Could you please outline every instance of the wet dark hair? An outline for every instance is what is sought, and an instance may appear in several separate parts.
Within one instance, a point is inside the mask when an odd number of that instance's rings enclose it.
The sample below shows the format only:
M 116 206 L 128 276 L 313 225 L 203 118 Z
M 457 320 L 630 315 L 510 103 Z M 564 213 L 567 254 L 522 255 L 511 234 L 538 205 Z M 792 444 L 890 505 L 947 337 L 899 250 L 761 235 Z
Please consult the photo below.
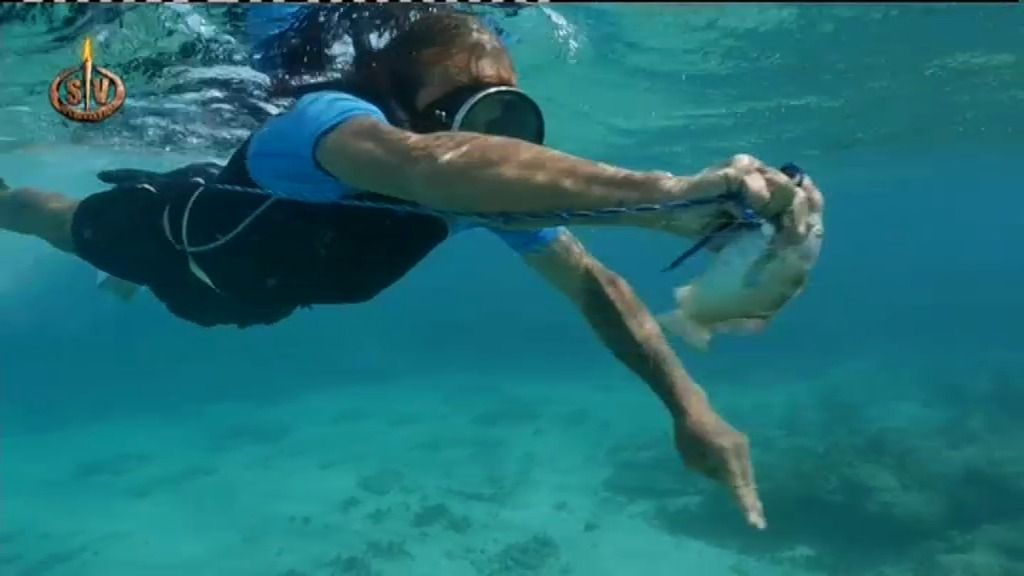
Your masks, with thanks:
M 366 6 L 354 5 L 310 10 L 276 38 L 271 50 L 276 50 L 281 73 L 276 79 L 275 96 L 295 97 L 321 90 L 337 90 L 347 92 L 377 105 L 393 125 L 409 127 L 409 113 L 415 109 L 415 98 L 434 72 L 440 70 L 465 84 L 514 83 L 516 78 L 511 60 L 496 33 L 476 15 L 463 9 L 442 5 L 409 4 Z M 330 53 L 331 47 L 346 37 L 352 42 L 353 54 L 347 63 L 334 62 Z M 310 76 L 324 78 L 308 82 Z M 375 39 L 384 45 L 374 46 Z

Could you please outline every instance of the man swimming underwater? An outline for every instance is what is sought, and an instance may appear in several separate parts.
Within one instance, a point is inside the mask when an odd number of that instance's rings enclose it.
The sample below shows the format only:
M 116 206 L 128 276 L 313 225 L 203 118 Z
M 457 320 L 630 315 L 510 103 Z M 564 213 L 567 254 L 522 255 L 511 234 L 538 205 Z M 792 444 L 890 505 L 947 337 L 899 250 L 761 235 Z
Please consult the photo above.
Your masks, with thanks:
M 383 48 L 371 48 L 366 37 L 356 37 L 354 67 L 345 82 L 301 97 L 292 108 L 256 130 L 223 167 L 200 163 L 164 175 L 128 170 L 100 174 L 115 187 L 78 200 L 59 194 L 24 188 L 0 190 L 0 229 L 36 236 L 123 281 L 148 288 L 173 314 L 201 326 L 274 324 L 305 305 L 364 303 L 396 282 L 445 239 L 481 223 L 440 213 L 550 213 L 705 199 L 731 193 L 791 236 L 807 235 L 807 209 L 821 200 L 809 177 L 798 182 L 746 155 L 689 177 L 626 170 L 560 153 L 543 146 L 544 126 L 540 108 L 520 90 L 510 57 L 497 38 L 473 16 L 443 12 L 412 19 Z M 533 268 L 573 301 L 610 351 L 648 384 L 673 417 L 676 446 L 688 466 L 729 487 L 751 525 L 764 528 L 765 518 L 756 488 L 747 439 L 715 412 L 703 390 L 689 376 L 654 319 L 626 281 L 592 257 L 555 216 L 521 225 L 499 221 L 487 225 Z M 713 203 L 677 212 L 628 212 L 588 223 L 649 228 L 697 238 L 742 214 L 735 204 Z M 339 203 L 341 199 L 362 199 L 397 206 L 429 207 L 435 214 Z

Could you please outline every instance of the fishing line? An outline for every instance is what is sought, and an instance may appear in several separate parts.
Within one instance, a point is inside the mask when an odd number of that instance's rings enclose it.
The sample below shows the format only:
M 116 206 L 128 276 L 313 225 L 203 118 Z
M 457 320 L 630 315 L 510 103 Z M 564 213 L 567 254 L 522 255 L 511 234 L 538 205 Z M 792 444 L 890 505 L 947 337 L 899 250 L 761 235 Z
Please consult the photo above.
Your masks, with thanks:
M 723 205 L 732 203 L 745 210 L 742 194 L 736 191 L 723 194 L 705 198 L 672 201 L 664 203 L 642 204 L 624 207 L 613 207 L 584 210 L 537 212 L 464 212 L 439 210 L 415 204 L 394 204 L 386 202 L 345 197 L 332 199 L 332 203 L 410 213 L 416 213 L 436 216 L 442 218 L 453 218 L 473 221 L 484 224 L 508 225 L 518 223 L 558 221 L 564 223 L 606 217 L 620 217 L 624 215 L 676 211 L 704 206 Z M 224 190 L 269 195 L 265 189 L 214 183 L 205 185 L 209 189 L 219 188 Z M 747 217 L 760 218 L 751 212 Z

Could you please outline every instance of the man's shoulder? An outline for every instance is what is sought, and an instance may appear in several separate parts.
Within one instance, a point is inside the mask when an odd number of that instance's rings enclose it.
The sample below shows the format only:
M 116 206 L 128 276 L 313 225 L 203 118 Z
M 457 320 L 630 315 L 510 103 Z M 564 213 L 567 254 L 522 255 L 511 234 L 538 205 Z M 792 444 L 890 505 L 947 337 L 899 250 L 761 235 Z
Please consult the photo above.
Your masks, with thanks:
M 367 100 L 346 92 L 334 90 L 322 90 L 303 95 L 293 104 L 289 112 L 314 110 L 321 111 L 328 110 L 334 113 L 349 111 L 363 111 L 375 115 L 384 116 L 379 107 Z
M 286 112 L 271 119 L 251 135 L 245 158 L 245 164 L 252 179 L 259 187 L 293 199 L 312 201 L 328 201 L 354 190 L 323 169 L 316 157 L 318 145 L 325 136 L 348 121 L 359 118 L 373 118 L 386 123 L 385 117 L 378 108 L 365 100 L 343 92 L 324 90 L 304 95 Z

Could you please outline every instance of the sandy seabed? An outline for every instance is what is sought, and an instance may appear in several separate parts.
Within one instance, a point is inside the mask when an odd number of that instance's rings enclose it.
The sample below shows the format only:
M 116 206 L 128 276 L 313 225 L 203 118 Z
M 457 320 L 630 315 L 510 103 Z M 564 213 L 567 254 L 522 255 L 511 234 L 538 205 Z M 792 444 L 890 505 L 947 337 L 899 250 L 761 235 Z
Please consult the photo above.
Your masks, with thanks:
M 159 418 L 128 419 L 4 438 L 4 518 L 0 541 L 0 572 L 15 576 L 218 575 L 316 576 L 414 574 L 463 576 L 643 574 L 766 575 L 797 573 L 665 531 L 650 521 L 648 508 L 628 497 L 632 488 L 661 494 L 684 506 L 708 489 L 703 481 L 685 473 L 672 451 L 667 419 L 659 407 L 631 382 L 598 386 L 581 395 L 555 383 L 534 381 L 491 386 L 391 381 L 341 387 L 276 405 L 219 404 Z M 622 469 L 620 454 L 652 453 L 661 464 L 659 476 L 634 478 Z
M 184 405 L 175 410 L 34 431 L 11 431 L 3 437 L 0 574 L 16 576 L 143 576 L 154 575 L 339 576 L 402 575 L 501 576 L 637 575 L 762 576 L 1020 576 L 1024 565 L 1024 454 L 1021 450 L 1023 393 L 1020 362 L 1009 358 L 964 368 L 974 380 L 931 362 L 888 364 L 874 360 L 852 362 L 811 376 L 767 369 L 708 375 L 715 406 L 750 436 L 769 527 L 764 533 L 748 529 L 723 490 L 684 470 L 673 448 L 667 415 L 641 383 L 627 376 L 573 376 L 572 383 L 546 375 L 468 374 L 442 377 L 423 369 L 415 379 L 364 378 L 361 383 L 298 387 L 286 400 Z

